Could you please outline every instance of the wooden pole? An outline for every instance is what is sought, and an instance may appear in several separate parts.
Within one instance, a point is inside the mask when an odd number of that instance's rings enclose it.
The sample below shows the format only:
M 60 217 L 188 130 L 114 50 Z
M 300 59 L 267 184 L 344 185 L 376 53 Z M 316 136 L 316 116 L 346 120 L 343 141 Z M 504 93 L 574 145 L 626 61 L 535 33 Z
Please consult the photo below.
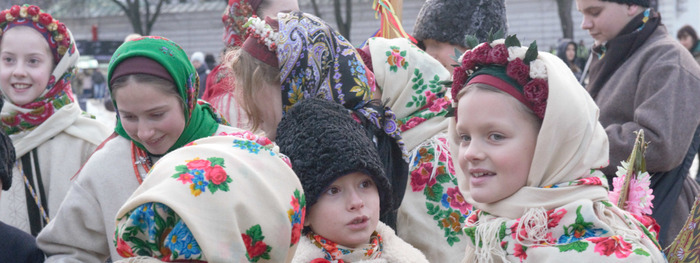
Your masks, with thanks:
M 402 24 L 402 14 L 403 0 L 389 0 L 389 2 L 392 6 L 396 15 L 396 20 L 397 18 L 398 22 Z M 389 36 L 386 37 L 388 38 L 395 38 L 399 37 L 394 30 L 389 31 Z

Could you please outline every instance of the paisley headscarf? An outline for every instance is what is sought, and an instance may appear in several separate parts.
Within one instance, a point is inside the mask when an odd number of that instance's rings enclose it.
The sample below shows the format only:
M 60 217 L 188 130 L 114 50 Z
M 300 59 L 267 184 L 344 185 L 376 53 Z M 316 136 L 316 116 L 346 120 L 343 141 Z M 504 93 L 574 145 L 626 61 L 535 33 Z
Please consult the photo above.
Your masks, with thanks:
M 627 212 L 611 204 L 608 200 L 607 183 L 600 169 L 608 164 L 608 140 L 604 129 L 598 121 L 598 106 L 580 85 L 573 74 L 562 60 L 550 53 L 539 52 L 537 58 L 543 67 L 540 72 L 547 81 L 548 97 L 526 185 L 512 195 L 494 203 L 481 203 L 474 201 L 470 194 L 469 183 L 461 168 L 456 165 L 460 189 L 467 200 L 477 208 L 467 219 L 465 232 L 470 242 L 465 260 L 469 262 L 491 262 L 497 258 L 506 261 L 559 262 L 579 258 L 587 262 L 616 261 L 641 262 L 660 262 L 664 260 L 653 235 Z M 453 117 L 449 129 L 453 156 L 459 156 L 458 144 L 459 140 Z M 527 47 L 509 47 L 507 53 L 513 56 L 526 55 Z
M 296 245 L 300 240 L 306 206 L 302 185 L 290 167 L 289 161 L 269 139 L 245 131 L 223 136 L 214 136 L 197 140 L 166 155 L 156 163 L 142 184 L 131 196 L 117 214 L 117 227 L 115 233 L 115 245 L 119 254 L 124 257 L 145 256 L 154 257 L 164 261 L 176 261 L 195 260 L 213 262 L 290 262 L 296 250 Z
M 2 112 L 2 122 L 4 131 L 9 135 L 31 130 L 43 123 L 64 107 L 76 101 L 71 89 L 71 82 L 74 76 L 79 55 L 73 36 L 63 23 L 53 19 L 51 15 L 42 11 L 36 6 L 21 6 L 16 5 L 9 9 L 0 12 L 0 27 L 3 33 L 17 26 L 24 26 L 32 28 L 44 36 L 53 55 L 55 66 L 44 91 L 33 101 L 24 105 L 16 105 L 8 100 Z
M 303 99 L 314 97 L 336 102 L 348 109 L 374 139 L 387 176 L 392 184 L 395 208 L 401 203 L 406 185 L 407 177 L 407 164 L 408 154 L 396 122 L 396 117 L 390 108 L 371 101 L 374 84 L 372 74 L 365 65 L 356 49 L 339 33 L 324 21 L 310 14 L 295 11 L 287 13 L 278 13 L 279 37 L 276 50 L 280 72 L 280 77 L 283 113 Z M 395 212 L 382 219 L 391 227 L 395 227 Z
M 186 121 L 186 125 L 182 133 L 176 142 L 168 151 L 169 152 L 197 139 L 211 135 L 218 129 L 218 124 L 224 121 L 218 113 L 204 101 L 197 99 L 199 80 L 197 73 L 188 58 L 184 50 L 176 43 L 163 37 L 153 36 L 145 36 L 124 43 L 116 50 L 110 61 L 108 73 L 108 78 L 111 82 L 115 68 L 124 60 L 134 57 L 145 57 L 157 62 L 165 68 L 170 74 L 181 98 L 184 102 L 184 117 Z M 121 118 L 117 118 L 115 132 L 124 137 L 131 140 L 140 148 L 146 150 L 143 146 L 129 137 L 122 125 Z M 112 100 L 118 113 L 118 106 L 114 98 L 114 94 L 111 94 Z M 110 93 L 112 92 L 110 85 Z

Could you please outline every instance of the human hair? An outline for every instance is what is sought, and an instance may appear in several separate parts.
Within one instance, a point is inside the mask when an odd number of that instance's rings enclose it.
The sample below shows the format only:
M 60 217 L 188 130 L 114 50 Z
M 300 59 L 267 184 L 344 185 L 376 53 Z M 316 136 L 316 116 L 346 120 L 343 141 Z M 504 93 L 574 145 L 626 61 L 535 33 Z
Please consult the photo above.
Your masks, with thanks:
M 530 117 L 530 121 L 536 123 L 537 131 L 541 127 L 542 121 L 532 110 L 512 96 L 504 91 L 490 85 L 485 84 L 481 83 L 476 83 L 472 84 L 469 84 L 457 93 L 457 97 L 452 99 L 456 102 L 456 106 L 455 110 L 459 108 L 459 103 L 458 99 L 462 97 L 473 90 L 478 90 L 487 91 L 504 94 L 505 95 L 514 102 L 517 104 L 516 108 L 520 111 L 526 113 Z
M 686 36 L 690 36 L 692 39 L 692 47 L 696 47 L 698 40 L 699 40 L 696 32 L 691 25 L 683 25 L 685 26 L 681 27 L 677 33 L 677 39 L 681 40 L 680 39 Z
M 239 48 L 235 48 L 227 53 L 225 61 L 231 61 L 230 64 L 231 69 L 234 74 L 236 83 L 235 94 L 236 99 L 248 116 L 252 130 L 257 130 L 260 126 L 262 122 L 261 116 L 261 112 L 257 106 L 253 103 L 255 94 L 259 91 L 262 83 L 276 84 L 280 83 L 280 72 L 279 68 L 273 67 L 255 58 L 247 52 Z
M 185 110 L 185 106 L 184 99 L 180 95 L 174 83 L 171 82 L 162 78 L 147 74 L 129 74 L 131 75 L 126 75 L 116 78 L 112 83 L 109 88 L 111 92 L 113 97 L 115 97 L 116 92 L 120 89 L 130 84 L 131 83 L 148 84 L 152 85 L 164 93 L 171 95 L 177 98 L 181 107 Z

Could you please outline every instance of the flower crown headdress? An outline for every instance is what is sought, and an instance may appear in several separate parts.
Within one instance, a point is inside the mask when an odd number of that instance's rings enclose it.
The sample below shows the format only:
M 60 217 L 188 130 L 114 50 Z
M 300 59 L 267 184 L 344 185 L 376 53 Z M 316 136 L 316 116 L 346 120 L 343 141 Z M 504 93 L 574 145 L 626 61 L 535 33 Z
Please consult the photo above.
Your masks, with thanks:
M 279 33 L 274 30 L 269 24 L 255 15 L 254 15 L 249 18 L 247 23 L 243 26 L 246 28 L 246 33 L 245 38 L 253 37 L 257 39 L 258 43 L 263 44 L 271 51 L 276 51 L 278 39 L 279 39 Z
M 49 14 L 42 11 L 38 6 L 25 4 L 24 6 L 15 5 L 10 8 L 0 12 L 0 38 L 9 29 L 16 25 L 21 25 L 32 26 L 45 36 L 54 56 L 56 64 L 64 54 L 69 50 L 71 42 L 70 35 L 65 24 L 58 21 Z
M 528 48 L 521 47 L 520 42 L 514 34 L 502 39 L 503 34 L 500 30 L 494 34 L 489 34 L 487 42 L 479 44 L 477 38 L 473 36 L 467 36 L 466 41 L 469 46 L 474 48 L 465 52 L 459 59 L 459 65 L 454 68 L 451 94 L 455 104 L 458 100 L 457 95 L 467 84 L 480 83 L 488 84 L 504 91 L 513 96 L 533 111 L 540 119 L 544 118 L 548 94 L 547 71 L 544 62 L 538 58 L 538 52 L 536 42 L 532 43 Z

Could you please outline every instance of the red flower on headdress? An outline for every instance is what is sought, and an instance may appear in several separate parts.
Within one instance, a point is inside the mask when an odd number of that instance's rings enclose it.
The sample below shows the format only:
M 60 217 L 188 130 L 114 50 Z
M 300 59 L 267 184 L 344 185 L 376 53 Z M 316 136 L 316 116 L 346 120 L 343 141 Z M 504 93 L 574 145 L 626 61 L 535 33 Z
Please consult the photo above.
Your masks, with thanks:
M 61 34 L 66 34 L 67 30 L 67 29 L 64 23 L 59 23 L 57 29 L 57 31 Z
M 30 16 L 34 16 L 40 13 L 40 8 L 38 6 L 32 5 L 27 8 L 27 12 Z
M 39 16 L 39 23 L 44 26 L 47 26 L 52 23 L 53 19 L 51 15 L 47 13 L 41 13 Z
M 490 50 L 489 59 L 488 63 L 493 64 L 504 65 L 508 64 L 508 54 L 507 47 L 503 44 L 499 44 L 495 46 Z
M 546 102 L 548 95 L 547 80 L 537 78 L 539 79 L 534 79 L 529 82 L 523 87 L 523 91 L 525 98 L 534 104 L 538 104 Z
M 6 16 L 9 12 L 9 10 L 4 10 L 0 12 L 0 23 L 2 23 L 6 22 Z
M 19 17 L 20 11 L 20 7 L 19 5 L 15 5 L 11 7 L 9 13 L 10 11 L 10 14 L 16 18 Z
M 506 74 L 513 79 L 520 85 L 524 85 L 527 84 L 529 76 L 529 66 L 524 63 L 520 58 L 517 58 L 512 61 L 506 66 Z
M 462 88 L 468 78 L 468 74 L 466 72 L 465 68 L 461 67 L 455 67 L 453 71 L 453 80 L 451 92 L 452 97 L 454 101 L 458 101 L 457 95 Z
M 461 67 L 465 70 L 469 69 L 473 69 L 476 65 L 476 63 L 474 60 L 474 53 L 471 51 L 466 51 L 462 57 L 462 63 Z
M 488 43 L 484 43 L 476 47 L 476 48 L 472 50 L 473 54 L 473 59 L 476 64 L 488 64 L 489 60 L 490 52 L 492 48 L 491 47 Z

